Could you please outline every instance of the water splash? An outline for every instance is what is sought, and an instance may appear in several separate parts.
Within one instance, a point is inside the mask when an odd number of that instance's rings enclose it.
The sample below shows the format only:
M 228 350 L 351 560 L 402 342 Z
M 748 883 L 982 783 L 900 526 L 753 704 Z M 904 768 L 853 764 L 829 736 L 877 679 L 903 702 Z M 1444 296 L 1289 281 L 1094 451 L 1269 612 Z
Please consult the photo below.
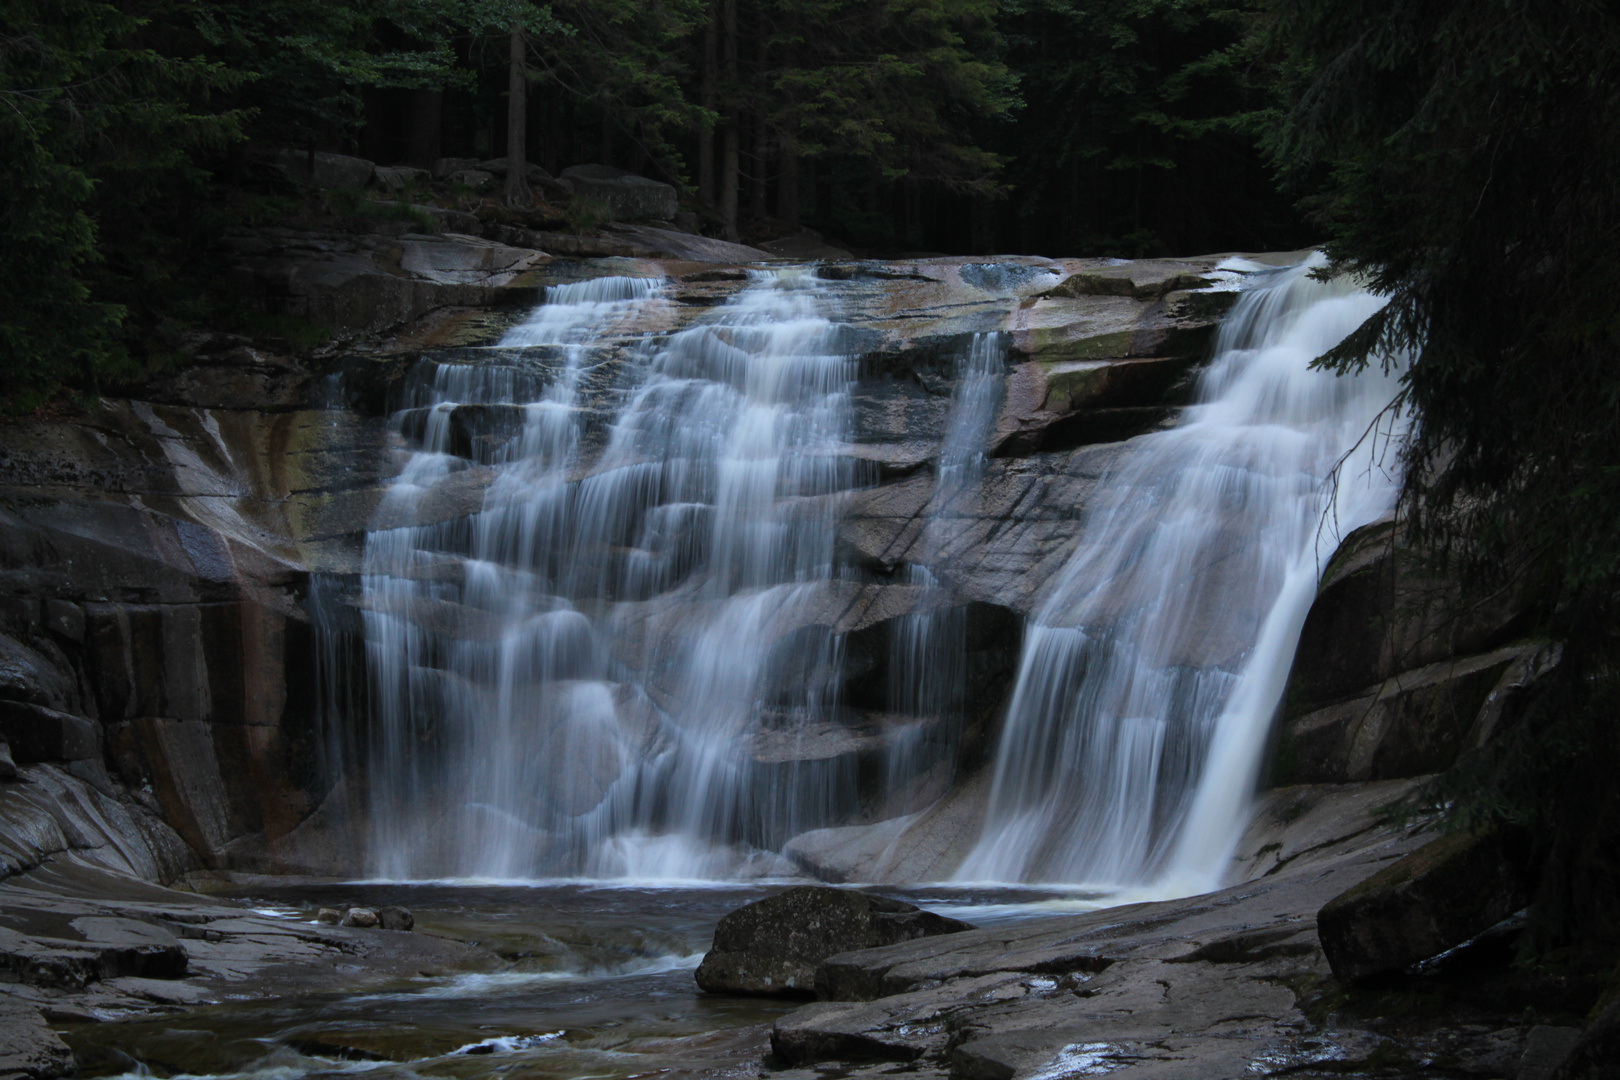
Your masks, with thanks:
M 1389 438 L 1364 438 L 1394 393 L 1394 380 L 1375 371 L 1351 379 L 1311 370 L 1308 365 L 1376 311 L 1382 302 L 1343 280 L 1325 285 L 1307 276 L 1316 259 L 1245 295 L 1220 331 L 1215 361 L 1202 380 L 1199 399 L 1175 429 L 1135 439 L 1099 490 L 1081 525 L 1081 543 L 1055 582 L 1026 639 L 1016 687 L 996 756 L 989 810 L 981 839 L 957 873 L 962 880 L 1055 881 L 1157 886 L 1181 894 L 1216 887 L 1246 818 L 1269 726 L 1321 568 L 1344 534 L 1390 510 L 1397 484 Z M 1347 452 L 1346 468 L 1331 494 L 1325 482 Z

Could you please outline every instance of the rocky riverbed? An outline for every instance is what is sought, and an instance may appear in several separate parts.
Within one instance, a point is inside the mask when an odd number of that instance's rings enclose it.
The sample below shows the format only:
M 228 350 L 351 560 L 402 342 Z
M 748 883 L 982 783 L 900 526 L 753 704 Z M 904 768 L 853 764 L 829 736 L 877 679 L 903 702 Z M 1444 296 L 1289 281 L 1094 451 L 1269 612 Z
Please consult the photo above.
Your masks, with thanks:
M 1541 1080 L 1576 1042 L 1588 987 L 1550 976 L 1535 980 L 1511 969 L 1511 924 L 1443 958 L 1366 984 L 1335 979 L 1346 948 L 1324 950 L 1317 916 L 1326 903 L 1437 844 L 1423 823 L 1391 824 L 1379 813 L 1409 782 L 1281 789 L 1263 803 L 1231 869 L 1243 882 L 1215 894 L 1165 901 L 1071 890 L 941 887 L 883 890 L 884 895 L 922 905 L 948 933 L 824 957 L 814 968 L 813 990 L 748 986 L 749 994 L 701 991 L 694 973 L 723 914 L 782 890 L 783 883 L 675 888 L 617 884 L 365 884 L 274 878 L 243 880 L 213 896 L 178 893 L 64 857 L 0 885 L 6 983 L 0 983 L 0 1067 L 9 1075 L 290 1075 L 605 1077 L 660 1076 L 809 1077 L 905 1075 L 963 1078 L 1349 1076 L 1437 1076 Z M 406 904 L 416 915 L 413 932 L 322 926 L 319 909 Z M 1432 944 L 1410 939 L 1413 914 L 1436 910 L 1433 895 L 1386 920 L 1423 959 Z M 776 929 L 786 939 L 814 920 L 796 908 Z M 762 924 L 729 947 L 760 947 L 773 929 Z

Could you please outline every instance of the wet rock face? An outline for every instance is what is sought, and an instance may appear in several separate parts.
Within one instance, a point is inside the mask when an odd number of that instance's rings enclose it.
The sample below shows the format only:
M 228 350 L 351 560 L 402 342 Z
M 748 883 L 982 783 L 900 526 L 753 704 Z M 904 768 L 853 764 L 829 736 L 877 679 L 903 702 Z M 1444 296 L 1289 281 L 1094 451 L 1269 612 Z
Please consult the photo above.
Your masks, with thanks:
M 1453 588 L 1434 579 L 1399 539 L 1396 523 L 1385 521 L 1364 527 L 1348 536 L 1329 564 L 1303 628 L 1282 706 L 1271 779 L 1277 784 L 1367 781 L 1419 776 L 1444 771 L 1463 751 L 1480 746 L 1510 721 L 1525 692 L 1560 660 L 1557 644 L 1521 637 L 1528 598 L 1504 593 L 1480 604 L 1462 607 Z
M 134 875 L 165 882 L 197 866 L 270 866 L 268 848 L 298 823 L 321 793 L 304 790 L 315 778 L 299 755 L 312 753 L 311 634 L 300 596 L 308 569 L 350 565 L 359 558 L 357 538 L 387 474 L 380 421 L 369 437 L 355 418 L 309 411 L 249 412 L 109 401 L 72 420 L 17 419 L 0 425 L 0 738 L 19 769 L 49 771 L 0 807 L 8 828 L 47 830 L 41 843 L 21 846 L 0 877 L 64 850 L 97 850 Z M 85 826 L 77 783 L 93 794 L 101 824 Z M 45 793 L 70 800 L 54 812 Z
M 778 1060 L 795 1067 L 844 1063 L 850 1075 L 886 1075 L 874 1062 L 913 1062 L 921 1075 L 1001 1079 L 1103 1075 L 1204 1079 L 1288 1075 L 1322 1064 L 1350 1073 L 1377 1055 L 1386 1040 L 1346 1019 L 1328 1033 L 1309 1022 L 1293 988 L 1327 976 L 1313 915 L 1323 902 L 1417 845 L 1412 838 L 1376 824 L 1376 805 L 1399 793 L 1386 788 L 1357 797 L 1329 788 L 1311 793 L 1318 810 L 1275 825 L 1245 842 L 1291 854 L 1287 866 L 1236 888 L 1186 899 L 1130 905 L 1062 919 L 1036 920 L 834 955 L 817 968 L 818 1000 L 782 1017 L 773 1025 L 772 1046 Z M 1324 818 L 1339 826 L 1324 832 Z
M 1459 834 L 1436 839 L 1327 903 L 1316 916 L 1323 950 L 1337 979 L 1349 983 L 1391 974 L 1459 945 L 1508 917 L 1528 902 L 1528 859 L 1514 838 L 1502 830 L 1479 835 Z
M 928 912 L 908 903 L 866 893 L 816 886 L 799 886 L 748 905 L 723 918 L 716 928 L 714 945 L 696 972 L 698 986 L 707 992 L 770 996 L 811 996 L 817 992 L 816 966 L 829 956 L 854 949 L 868 948 L 973 929 L 969 924 Z
M 340 338 L 388 330 L 450 305 L 494 305 L 533 302 L 538 294 L 527 282 L 527 274 L 550 261 L 546 253 L 456 231 L 435 235 L 412 231 L 422 226 L 396 221 L 397 235 L 378 233 L 355 235 L 335 232 L 273 228 L 228 234 L 222 242 L 235 253 L 236 263 L 230 274 L 244 300 L 270 313 L 297 316 Z
M 171 344 L 194 362 L 145 388 L 141 400 L 102 402 L 79 415 L 0 422 L 0 739 L 18 770 L 52 769 L 52 792 L 79 785 L 119 808 L 107 818 L 133 830 L 118 857 L 135 872 L 170 877 L 196 867 L 328 872 L 354 851 L 325 832 L 347 799 L 316 766 L 313 631 L 306 602 L 311 573 L 356 581 L 366 529 L 411 524 L 451 526 L 479 509 L 521 427 L 522 409 L 468 405 L 452 415 L 453 451 L 466 459 L 412 508 L 386 507 L 383 496 L 423 423 L 388 421 L 423 364 L 509 362 L 503 351 L 478 348 L 547 283 L 610 274 L 664 275 L 670 294 L 593 355 L 586 378 L 586 447 L 601 445 L 637 340 L 672 333 L 750 284 L 747 272 L 726 265 L 761 253 L 643 226 L 612 240 L 490 229 L 457 219 L 432 236 L 391 221 L 366 234 L 266 228 L 227 237 L 244 293 L 267 310 L 304 316 L 343 337 L 411 324 L 382 354 L 357 349 L 342 365 L 341 388 L 285 354 L 293 349 L 221 333 L 186 333 Z M 962 715 L 928 739 L 958 747 L 882 812 L 911 814 L 942 794 L 981 757 L 1016 658 L 1022 622 L 1073 545 L 1076 522 L 1097 479 L 1129 446 L 1111 441 L 1169 416 L 1221 306 L 1188 302 L 1190 278 L 1212 273 L 1213 259 L 1118 268 L 1093 260 L 937 260 L 912 263 L 841 262 L 820 268 L 843 315 L 840 346 L 861 357 L 842 490 L 793 494 L 839 502 L 838 561 L 859 570 L 864 583 L 830 582 L 802 625 L 776 627 L 787 660 L 799 641 L 836 642 L 848 659 L 838 688 L 850 703 L 814 732 L 798 730 L 802 701 L 778 685 L 764 689 L 771 715 L 752 744 L 762 778 L 810 764 L 849 774 L 866 802 L 875 754 L 926 718 L 899 714 L 884 688 L 897 625 L 916 609 L 911 567 L 945 565 L 933 606 L 962 616 L 966 652 Z M 1011 346 L 983 484 L 965 497 L 941 499 L 933 475 L 951 413 L 958 355 L 984 330 L 1006 331 Z M 972 830 L 972 807 L 942 813 L 933 838 L 905 845 L 942 869 Z M 555 253 L 630 255 L 644 261 L 599 266 L 548 258 L 535 244 Z M 1084 272 L 1127 280 L 1073 296 L 1053 288 Z M 50 850 L 82 850 L 71 813 L 55 826 Z M 581 773 L 577 812 L 593 806 L 605 785 Z M 361 611 L 345 601 L 329 612 L 344 628 L 358 628 Z M 779 683 L 803 684 L 802 664 L 782 663 Z M 477 317 L 444 314 L 447 305 L 484 305 Z M 840 874 L 830 850 L 804 862 Z M 424 609 L 421 619 L 456 620 L 466 612 Z M 16 812 L 35 823 L 42 807 L 22 799 Z M 656 725 L 637 726 L 638 748 Z

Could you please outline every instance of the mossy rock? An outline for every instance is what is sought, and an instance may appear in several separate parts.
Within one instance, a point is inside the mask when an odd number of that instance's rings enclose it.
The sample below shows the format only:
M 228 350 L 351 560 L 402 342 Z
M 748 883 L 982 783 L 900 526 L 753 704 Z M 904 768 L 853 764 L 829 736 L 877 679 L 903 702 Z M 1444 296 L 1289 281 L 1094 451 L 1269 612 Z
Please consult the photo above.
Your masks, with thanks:
M 1318 913 L 1318 934 L 1336 978 L 1348 984 L 1391 975 L 1462 944 L 1525 906 L 1528 901 L 1528 866 L 1518 835 L 1504 828 L 1442 836 L 1329 901 Z

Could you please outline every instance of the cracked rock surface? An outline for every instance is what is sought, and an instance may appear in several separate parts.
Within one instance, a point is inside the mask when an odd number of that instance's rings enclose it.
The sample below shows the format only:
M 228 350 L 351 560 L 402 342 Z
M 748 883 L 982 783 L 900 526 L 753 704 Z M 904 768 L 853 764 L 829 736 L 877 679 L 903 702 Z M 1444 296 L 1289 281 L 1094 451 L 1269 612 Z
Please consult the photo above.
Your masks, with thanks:
M 1424 842 L 1421 831 L 1378 826 L 1374 808 L 1400 795 L 1405 783 L 1280 790 L 1272 794 L 1240 848 L 1233 876 L 1256 867 L 1259 877 L 1219 892 L 1177 900 L 1147 902 L 842 954 L 825 960 L 817 971 L 818 1000 L 779 1019 L 772 1034 L 773 1051 L 782 1064 L 796 1068 L 842 1062 L 862 1075 L 879 1075 L 881 1062 L 904 1062 L 961 1080 L 1040 1080 L 1109 1074 L 1124 1080 L 1198 1080 L 1291 1074 L 1318 1067 L 1346 1070 L 1370 1059 L 1387 1040 L 1373 1031 L 1328 1029 L 1307 1015 L 1300 992 L 1330 976 L 1317 936 L 1315 914 L 1328 900 Z

